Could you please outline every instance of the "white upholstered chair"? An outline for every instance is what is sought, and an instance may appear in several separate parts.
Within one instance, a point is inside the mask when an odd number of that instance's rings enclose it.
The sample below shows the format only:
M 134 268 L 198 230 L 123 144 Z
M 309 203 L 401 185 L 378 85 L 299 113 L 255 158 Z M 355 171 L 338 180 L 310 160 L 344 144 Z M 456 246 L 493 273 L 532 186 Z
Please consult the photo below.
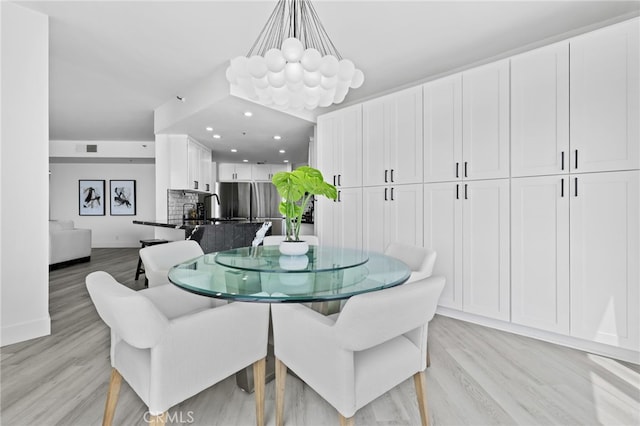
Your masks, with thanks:
M 107 272 L 99 271 L 88 275 L 86 279 L 87 288 L 100 317 L 111 329 L 111 347 L 110 356 L 112 368 L 103 425 L 111 425 L 114 415 L 122 377 L 148 407 L 150 424 L 164 424 L 170 408 L 253 363 L 257 424 L 262 426 L 264 418 L 265 363 L 269 317 L 269 305 L 259 303 L 231 303 L 211 309 L 205 298 L 194 295 L 171 285 L 158 286 L 137 292 L 119 283 Z
M 422 424 L 428 425 L 428 417 L 424 375 L 428 325 L 433 316 L 445 281 L 443 277 L 432 277 L 422 280 L 379 291 L 354 296 L 349 299 L 339 314 L 326 316 L 298 304 L 271 304 L 276 360 L 276 426 L 283 423 L 285 380 L 288 368 L 337 410 L 342 424 L 352 424 L 356 411 L 412 376 L 415 382 Z
M 285 239 L 285 235 L 270 235 L 264 237 L 263 244 L 265 246 L 269 246 L 278 245 Z M 319 241 L 317 236 L 313 235 L 300 235 L 299 237 L 301 241 L 306 241 L 309 245 L 313 245 L 315 246 L 319 245 Z
M 435 262 L 437 256 L 436 252 L 430 249 L 394 242 L 389 244 L 385 250 L 385 255 L 390 256 L 402 261 L 408 265 L 412 272 L 408 282 L 417 281 L 431 276 L 432 275 Z
M 150 246 L 140 249 L 140 257 L 144 265 L 145 275 L 148 280 L 149 287 L 152 287 L 171 283 L 168 279 L 168 272 L 170 268 L 180 263 L 204 255 L 203 250 L 197 242 L 192 240 L 183 240 Z

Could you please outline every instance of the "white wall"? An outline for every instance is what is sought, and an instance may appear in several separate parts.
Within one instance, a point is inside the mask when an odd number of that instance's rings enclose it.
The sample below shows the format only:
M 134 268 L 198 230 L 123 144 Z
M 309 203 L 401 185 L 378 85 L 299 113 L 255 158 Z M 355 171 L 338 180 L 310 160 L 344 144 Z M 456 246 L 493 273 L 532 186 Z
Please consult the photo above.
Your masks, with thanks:
M 0 317 L 1 328 L 0 341 L 1 346 L 50 334 L 51 324 L 48 308 L 48 223 L 47 219 L 48 191 L 48 90 L 48 19 L 45 15 L 35 12 L 13 3 L 2 1 L 0 5 L 1 36 L 0 137 Z
M 78 228 L 88 228 L 92 230 L 92 247 L 96 248 L 113 247 L 140 247 L 139 239 L 154 238 L 154 228 L 150 226 L 133 224 L 132 220 L 155 220 L 155 164 L 71 163 L 53 163 L 49 165 L 51 171 L 50 180 L 50 219 L 72 219 Z M 109 194 L 109 180 L 136 180 L 136 195 L 137 203 L 135 216 L 111 216 L 107 194 Z M 105 180 L 105 216 L 79 216 L 79 196 L 78 192 L 79 180 Z

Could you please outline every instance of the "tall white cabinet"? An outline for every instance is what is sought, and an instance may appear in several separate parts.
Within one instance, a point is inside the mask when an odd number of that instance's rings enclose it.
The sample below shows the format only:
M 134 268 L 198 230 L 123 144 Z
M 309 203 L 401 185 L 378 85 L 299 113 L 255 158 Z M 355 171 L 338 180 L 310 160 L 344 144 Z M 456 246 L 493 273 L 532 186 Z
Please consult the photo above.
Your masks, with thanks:
M 334 201 L 321 196 L 316 201 L 316 211 L 320 212 L 316 218 L 316 231 L 322 245 L 337 247 L 343 247 L 357 249 L 361 249 L 363 244 L 363 210 L 362 187 L 356 187 L 354 188 L 342 188 L 338 189 L 338 198 Z
M 599 352 L 623 359 L 637 359 L 640 351 L 640 18 L 634 19 L 439 79 L 346 109 L 362 111 L 362 187 L 357 187 L 355 207 L 344 210 L 361 216 L 362 227 L 351 228 L 340 223 L 337 209 L 323 222 L 342 226 L 329 239 L 339 244 L 341 235 L 361 235 L 362 248 L 382 252 L 389 242 L 398 241 L 434 249 L 438 253 L 433 274 L 445 276 L 446 284 L 439 301 L 439 313 Z M 324 126 L 339 110 L 319 119 L 318 138 L 330 139 Z M 326 164 L 335 161 L 334 149 L 319 154 Z
M 446 276 L 447 284 L 440 300 L 440 305 L 487 317 L 508 321 L 510 316 L 509 247 L 509 181 L 505 179 L 492 181 L 473 181 L 461 183 L 430 183 L 424 185 L 424 220 L 425 246 L 433 248 L 437 253 L 437 261 L 434 270 L 434 274 Z
M 638 350 L 640 346 L 640 228 L 640 171 L 583 174 L 571 176 L 570 238 L 571 256 L 570 260 L 571 290 L 571 335 L 615 346 Z
M 372 186 L 390 184 L 398 184 L 421 183 L 423 178 L 423 166 L 422 91 L 421 87 L 415 87 L 370 101 L 363 104 L 363 186 Z
M 640 167 L 640 124 L 638 118 L 640 114 L 640 65 L 639 26 L 637 19 L 589 33 L 571 40 L 570 70 L 570 84 L 571 165 L 571 172 L 585 172 L 636 169 Z

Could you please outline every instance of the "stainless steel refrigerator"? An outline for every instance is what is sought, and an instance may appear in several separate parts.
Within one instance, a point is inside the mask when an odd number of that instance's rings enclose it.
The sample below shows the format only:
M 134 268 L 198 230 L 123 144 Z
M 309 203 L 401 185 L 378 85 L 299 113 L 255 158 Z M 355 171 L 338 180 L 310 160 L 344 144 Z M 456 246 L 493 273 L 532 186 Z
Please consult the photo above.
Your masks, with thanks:
M 272 230 L 272 234 L 280 234 L 282 227 L 282 216 L 279 212 L 279 204 L 281 199 L 274 185 L 269 182 L 224 182 L 216 184 L 216 192 L 220 201 L 219 206 L 213 198 L 210 206 L 213 213 L 210 217 L 225 219 L 271 221 L 273 226 Z

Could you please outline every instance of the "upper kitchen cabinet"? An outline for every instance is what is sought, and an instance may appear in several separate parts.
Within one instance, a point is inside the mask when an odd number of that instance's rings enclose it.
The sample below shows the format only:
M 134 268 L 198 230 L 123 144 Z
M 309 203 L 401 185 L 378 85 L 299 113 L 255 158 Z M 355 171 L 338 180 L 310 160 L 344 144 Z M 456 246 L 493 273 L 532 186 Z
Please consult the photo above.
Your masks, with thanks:
M 464 179 L 483 179 L 509 177 L 509 60 L 504 60 L 482 66 L 462 73 L 462 101 L 463 157 L 460 166 L 460 173 Z
M 434 81 L 424 85 L 423 90 L 424 103 L 423 107 L 424 139 L 424 182 L 430 182 L 451 181 L 460 178 L 462 157 L 462 78 L 460 73 L 455 75 Z
M 282 171 L 289 171 L 289 166 L 285 164 L 253 164 L 251 171 L 251 176 L 252 180 L 257 181 L 263 181 L 270 182 L 275 174 Z
M 362 105 L 356 105 L 351 107 L 338 110 L 318 117 L 317 122 L 317 136 L 318 168 L 323 174 L 325 180 L 339 187 L 358 187 L 362 185 L 362 166 L 363 162 L 362 151 Z
M 234 163 L 219 163 L 218 166 L 218 182 L 252 181 L 252 164 Z
M 580 36 L 570 41 L 570 106 L 571 146 L 570 171 L 575 172 L 584 172 L 635 169 L 640 166 L 640 134 L 639 129 L 640 111 L 639 107 L 640 97 L 640 57 L 639 34 L 640 20 L 636 19 Z
M 394 184 L 421 183 L 423 179 L 422 87 L 415 87 L 370 101 L 363 104 L 363 186 Z
M 516 56 L 511 59 L 511 175 L 515 177 L 556 174 L 569 171 L 569 42 L 562 42 Z
M 186 135 L 171 135 L 169 147 L 170 155 L 170 189 L 174 189 L 207 192 L 211 191 L 211 151 L 188 136 Z

